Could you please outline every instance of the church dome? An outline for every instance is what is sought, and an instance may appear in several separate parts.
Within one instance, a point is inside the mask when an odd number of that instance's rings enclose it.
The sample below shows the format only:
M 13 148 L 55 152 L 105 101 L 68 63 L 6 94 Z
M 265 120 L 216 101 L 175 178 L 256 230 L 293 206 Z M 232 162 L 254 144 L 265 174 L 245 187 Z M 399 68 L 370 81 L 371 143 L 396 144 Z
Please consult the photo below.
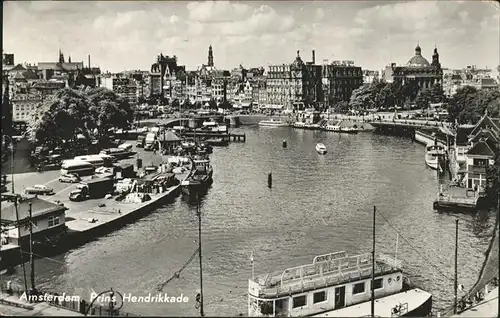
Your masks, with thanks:
M 415 49 L 415 56 L 414 56 L 407 62 L 408 66 L 419 67 L 428 67 L 431 65 L 430 64 L 421 54 L 421 49 L 419 45 L 417 45 L 417 46 Z

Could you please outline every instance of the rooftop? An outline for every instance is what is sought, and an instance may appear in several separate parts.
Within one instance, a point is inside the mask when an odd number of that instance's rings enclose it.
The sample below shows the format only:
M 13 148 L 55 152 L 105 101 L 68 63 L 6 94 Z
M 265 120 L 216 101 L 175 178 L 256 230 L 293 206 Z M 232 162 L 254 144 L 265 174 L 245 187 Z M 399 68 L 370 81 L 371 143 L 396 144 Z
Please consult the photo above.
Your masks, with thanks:
M 29 203 L 32 202 L 32 217 L 38 217 L 54 212 L 59 211 L 63 211 L 67 209 L 66 207 L 35 197 L 29 198 L 19 201 L 17 210 L 20 221 L 29 217 Z M 13 203 L 2 203 L 1 216 L 1 221 L 7 223 L 11 223 L 17 220 L 15 207 Z

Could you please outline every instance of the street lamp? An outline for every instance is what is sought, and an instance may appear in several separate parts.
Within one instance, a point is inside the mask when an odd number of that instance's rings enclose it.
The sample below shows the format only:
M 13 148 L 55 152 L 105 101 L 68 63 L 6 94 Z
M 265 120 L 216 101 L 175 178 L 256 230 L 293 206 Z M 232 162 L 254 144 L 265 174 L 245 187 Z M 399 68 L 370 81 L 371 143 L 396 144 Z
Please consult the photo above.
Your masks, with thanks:
M 5 144 L 6 144 L 6 139 L 7 137 L 10 141 L 11 159 L 11 182 L 12 188 L 11 190 L 13 195 L 15 193 L 14 188 L 14 147 L 13 140 L 10 136 L 6 135 L 3 135 L 2 138 L 2 143 Z

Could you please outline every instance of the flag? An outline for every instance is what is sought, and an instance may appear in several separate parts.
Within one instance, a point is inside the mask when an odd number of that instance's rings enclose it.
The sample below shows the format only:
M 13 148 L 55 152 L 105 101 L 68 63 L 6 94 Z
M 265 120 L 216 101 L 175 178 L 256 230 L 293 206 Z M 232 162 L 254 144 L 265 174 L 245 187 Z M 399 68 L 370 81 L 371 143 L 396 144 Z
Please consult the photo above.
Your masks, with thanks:
M 254 262 L 254 255 L 253 248 L 251 254 L 249 258 L 252 263 Z

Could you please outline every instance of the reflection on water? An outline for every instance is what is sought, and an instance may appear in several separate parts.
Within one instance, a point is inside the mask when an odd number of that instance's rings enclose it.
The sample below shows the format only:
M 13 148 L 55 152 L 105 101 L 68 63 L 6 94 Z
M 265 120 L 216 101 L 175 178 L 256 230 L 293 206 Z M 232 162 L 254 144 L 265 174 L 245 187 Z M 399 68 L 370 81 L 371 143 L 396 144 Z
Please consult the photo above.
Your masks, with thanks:
M 352 255 L 371 251 L 373 204 L 378 210 L 376 233 L 377 252 L 393 254 L 396 247 L 396 228 L 400 233 L 397 257 L 404 260 L 404 270 L 410 275 L 412 282 L 433 293 L 435 309 L 450 305 L 453 299 L 455 232 L 455 219 L 460 217 L 459 236 L 459 281 L 467 290 L 474 284 L 482 264 L 494 220 L 491 212 L 481 212 L 474 215 L 437 213 L 431 208 L 437 189 L 437 174 L 424 165 L 424 148 L 408 139 L 373 134 L 343 135 L 334 133 L 277 128 L 265 129 L 252 127 L 243 129 L 247 136 L 247 143 L 233 143 L 226 147 L 215 147 L 210 159 L 214 169 L 214 183 L 199 203 L 202 214 L 204 289 L 207 315 L 229 316 L 247 312 L 247 289 L 252 270 L 249 255 L 254 249 L 255 273 L 260 274 L 311 262 L 315 255 L 343 250 Z M 112 287 L 122 292 L 131 292 L 138 296 L 156 292 L 157 285 L 170 277 L 183 266 L 197 248 L 198 226 L 196 203 L 183 196 L 127 227 L 50 260 L 37 260 L 37 283 L 45 288 L 60 292 L 77 293 L 88 298 L 90 289 L 101 291 Z M 145 315 L 198 315 L 194 298 L 199 288 L 198 263 L 196 258 L 175 279 L 165 286 L 164 291 L 173 296 L 186 295 L 191 299 L 187 304 L 153 304 L 127 303 L 122 310 Z M 326 155 L 318 155 L 314 148 L 317 142 L 324 143 L 329 151 Z M 267 188 L 267 173 L 273 172 L 273 189 Z M 288 148 L 282 148 L 282 140 L 287 140 Z

